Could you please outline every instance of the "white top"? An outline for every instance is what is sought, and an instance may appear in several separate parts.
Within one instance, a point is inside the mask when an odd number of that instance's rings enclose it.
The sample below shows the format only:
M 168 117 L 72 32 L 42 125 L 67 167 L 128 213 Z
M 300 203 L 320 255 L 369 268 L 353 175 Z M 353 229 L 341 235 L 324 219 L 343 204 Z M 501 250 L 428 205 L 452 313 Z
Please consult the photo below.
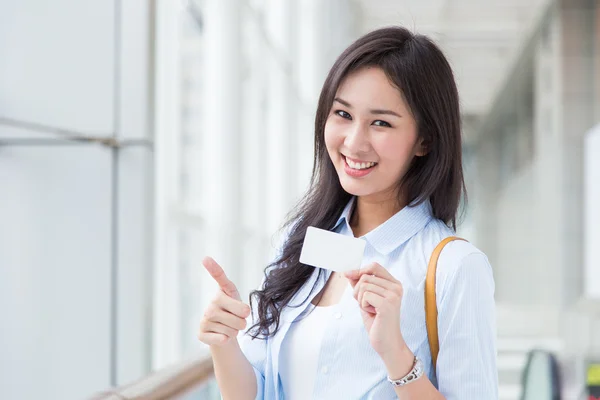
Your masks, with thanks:
M 280 377 L 286 400 L 304 400 L 313 398 L 313 392 L 322 341 L 328 320 L 335 315 L 335 306 L 325 307 L 317 307 L 311 304 L 297 320 L 292 323 L 281 348 L 281 362 Z

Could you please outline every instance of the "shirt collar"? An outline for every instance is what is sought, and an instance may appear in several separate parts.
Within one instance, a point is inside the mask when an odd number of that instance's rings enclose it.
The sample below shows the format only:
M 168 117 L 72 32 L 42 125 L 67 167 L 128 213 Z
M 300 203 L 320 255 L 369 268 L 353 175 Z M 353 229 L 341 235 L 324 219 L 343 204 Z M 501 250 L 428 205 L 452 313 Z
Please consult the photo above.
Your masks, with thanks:
M 412 203 L 402 209 L 382 224 L 362 237 L 380 254 L 386 255 L 393 251 L 424 228 L 433 218 L 431 205 L 428 199 L 418 204 Z M 352 197 L 342 212 L 335 225 L 334 229 L 338 228 L 340 224 L 345 223 L 348 230 L 352 232 L 350 225 L 350 217 L 355 205 L 356 197 Z
M 350 220 L 352 212 L 353 211 L 356 197 L 354 195 L 347 204 L 342 212 L 335 225 L 334 226 L 333 230 L 337 230 L 340 224 L 345 223 L 347 227 L 351 231 L 349 223 L 350 223 Z

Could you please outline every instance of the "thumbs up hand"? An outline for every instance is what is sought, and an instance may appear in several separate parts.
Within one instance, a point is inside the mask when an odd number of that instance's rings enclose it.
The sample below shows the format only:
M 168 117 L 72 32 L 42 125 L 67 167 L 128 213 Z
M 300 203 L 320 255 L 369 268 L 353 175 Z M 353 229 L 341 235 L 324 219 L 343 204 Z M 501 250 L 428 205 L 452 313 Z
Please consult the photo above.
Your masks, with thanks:
M 234 283 L 229 280 L 220 265 L 210 257 L 206 257 L 202 262 L 205 268 L 216 282 L 219 286 L 220 290 L 205 311 L 200 324 L 198 339 L 205 344 L 218 347 L 237 339 L 238 332 L 246 328 L 246 319 L 251 313 L 250 307 L 242 302 L 238 291 Z

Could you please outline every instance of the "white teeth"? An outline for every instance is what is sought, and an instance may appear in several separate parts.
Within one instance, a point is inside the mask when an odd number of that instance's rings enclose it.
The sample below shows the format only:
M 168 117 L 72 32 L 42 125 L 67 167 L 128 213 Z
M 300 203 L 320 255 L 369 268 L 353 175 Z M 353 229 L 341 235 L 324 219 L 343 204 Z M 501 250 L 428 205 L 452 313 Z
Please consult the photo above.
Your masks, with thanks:
M 368 162 L 356 163 L 347 158 L 346 157 L 346 161 L 349 166 L 353 169 L 357 169 L 357 170 L 370 168 L 377 164 L 374 162 Z

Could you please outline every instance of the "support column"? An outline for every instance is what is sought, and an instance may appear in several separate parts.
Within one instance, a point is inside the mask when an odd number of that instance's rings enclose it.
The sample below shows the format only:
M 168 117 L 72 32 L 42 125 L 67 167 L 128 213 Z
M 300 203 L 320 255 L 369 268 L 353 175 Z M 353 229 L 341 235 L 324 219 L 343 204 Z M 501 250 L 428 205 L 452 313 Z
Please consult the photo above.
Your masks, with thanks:
M 346 0 L 332 0 L 325 2 L 318 0 L 301 0 L 296 3 L 296 13 L 298 20 L 298 33 L 296 47 L 297 61 L 298 65 L 296 78 L 299 96 L 298 112 L 299 116 L 298 124 L 299 130 L 296 141 L 298 157 L 297 164 L 297 193 L 300 194 L 306 191 L 312 169 L 314 148 L 314 119 L 319 95 L 324 81 L 328 72 L 335 60 L 347 46 L 359 36 L 359 21 L 360 10 L 357 2 Z
M 305 192 L 308 187 L 313 164 L 314 142 L 314 120 L 319 93 L 326 73 L 323 60 L 324 48 L 325 43 L 328 39 L 325 22 L 321 11 L 330 2 L 321 2 L 317 0 L 301 0 L 296 3 L 296 13 L 298 20 L 298 29 L 297 42 L 294 47 L 297 55 L 298 65 L 295 76 L 297 83 L 299 100 L 297 110 L 298 118 L 297 122 L 298 132 L 295 142 L 297 157 L 297 180 L 296 193 L 300 194 Z
M 551 12 L 548 20 L 542 29 L 536 48 L 534 63 L 534 139 L 535 146 L 534 169 L 537 201 L 538 207 L 535 208 L 536 220 L 540 227 L 538 238 L 532 238 L 534 244 L 533 252 L 537 254 L 537 264 L 546 272 L 539 277 L 543 280 L 535 287 L 536 297 L 541 298 L 540 304 L 544 304 L 557 309 L 562 302 L 562 261 L 565 248 L 561 231 L 565 225 L 563 209 L 564 156 L 562 150 L 562 105 L 560 97 L 561 79 L 561 66 L 559 9 L 556 5 Z
M 242 193 L 243 201 L 241 205 L 244 235 L 242 256 L 241 287 L 237 287 L 243 293 L 242 297 L 245 301 L 248 293 L 258 287 L 262 279 L 262 273 L 269 259 L 267 252 L 268 246 L 266 238 L 265 217 L 267 209 L 266 200 L 267 196 L 266 192 L 267 184 L 265 173 L 267 166 L 265 141 L 267 136 L 266 128 L 267 112 L 267 84 L 269 77 L 265 72 L 267 55 L 269 48 L 264 38 L 264 27 L 262 23 L 262 5 L 255 1 L 252 6 L 247 6 L 242 23 L 243 50 L 242 71 L 243 80 L 241 89 L 243 117 L 241 142 L 242 148 L 241 161 Z
M 292 2 L 275 0 L 268 0 L 264 6 L 266 27 L 266 34 L 270 47 L 266 57 L 266 71 L 268 78 L 266 104 L 267 108 L 266 119 L 266 150 L 264 155 L 267 161 L 265 174 L 266 178 L 266 229 L 268 235 L 272 235 L 281 225 L 293 202 L 294 195 L 296 149 L 294 149 L 294 138 L 298 132 L 294 110 L 297 99 L 293 77 L 293 72 L 296 67 L 293 57 L 293 35 L 295 27 Z
M 593 71 L 595 71 L 594 84 L 595 89 L 594 92 L 596 93 L 595 100 L 595 121 L 600 123 L 600 4 L 596 3 L 594 15 L 594 33 L 595 31 L 594 38 L 595 45 L 594 48 L 594 62 Z
M 203 180 L 205 184 L 204 196 L 206 228 L 204 238 L 206 253 L 214 257 L 223 267 L 229 278 L 235 282 L 239 282 L 241 243 L 240 226 L 241 195 L 241 144 L 241 82 L 240 15 L 243 5 L 240 0 L 206 0 L 204 9 L 205 46 L 205 91 L 204 106 L 206 111 L 202 136 L 204 145 L 202 155 Z M 204 297 L 212 297 L 215 286 L 207 273 L 203 283 Z
M 178 241 L 171 223 L 169 210 L 176 201 L 178 192 L 176 160 L 180 158 L 179 147 L 176 142 L 177 135 L 172 133 L 180 130 L 181 93 L 179 84 L 181 67 L 179 56 L 181 45 L 179 30 L 178 8 L 169 0 L 156 0 L 156 35 L 155 53 L 153 61 L 155 66 L 154 94 L 154 108 L 155 112 L 154 129 L 155 146 L 154 155 L 154 208 L 155 212 L 154 223 L 154 259 L 153 290 L 152 369 L 158 369 L 177 361 L 181 355 L 180 339 L 182 330 L 180 309 L 182 303 L 180 293 Z
M 564 224 L 560 226 L 561 238 L 565 250 L 562 255 L 563 295 L 563 303 L 568 305 L 578 300 L 582 292 L 583 248 L 583 138 L 585 133 L 594 126 L 594 96 L 593 84 L 596 73 L 594 69 L 594 12 L 597 1 L 583 0 L 561 0 L 560 4 L 561 54 L 561 82 L 560 97 L 563 116 L 560 127 L 561 141 L 560 146 L 564 159 L 564 180 L 562 184 L 563 207 L 561 211 L 564 216 Z

